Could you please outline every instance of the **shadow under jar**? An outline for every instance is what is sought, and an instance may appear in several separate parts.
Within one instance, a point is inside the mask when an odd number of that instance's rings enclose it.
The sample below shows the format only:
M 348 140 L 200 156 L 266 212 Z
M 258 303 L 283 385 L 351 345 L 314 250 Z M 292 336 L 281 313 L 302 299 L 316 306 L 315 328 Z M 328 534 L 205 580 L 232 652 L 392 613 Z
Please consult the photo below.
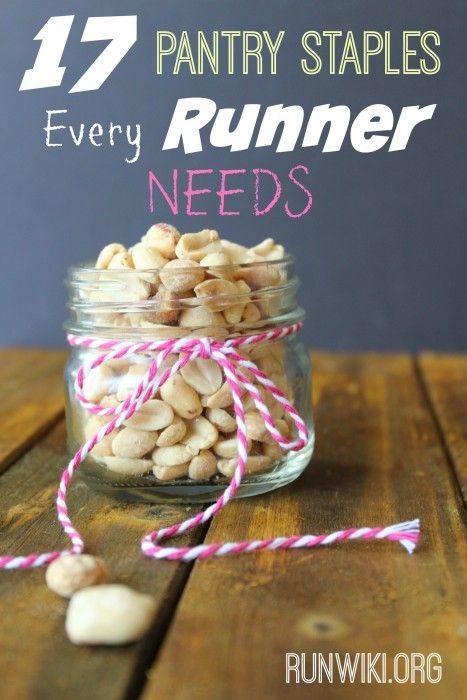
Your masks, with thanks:
M 68 332 L 80 336 L 138 342 L 195 337 L 222 339 L 253 335 L 302 321 L 305 314 L 296 301 L 298 281 L 294 274 L 294 259 L 289 256 L 276 261 L 207 268 L 201 272 L 182 266 L 171 270 L 101 270 L 84 266 L 70 268 L 68 278 L 70 318 L 64 327 Z M 95 446 L 77 472 L 94 488 L 123 498 L 153 501 L 208 502 L 218 497 L 228 484 L 236 466 L 236 429 L 232 395 L 219 366 L 212 360 L 198 358 L 188 364 L 170 380 L 130 419 Z M 309 428 L 309 443 L 299 451 L 284 452 L 270 435 L 250 396 L 245 393 L 243 398 L 248 436 L 248 462 L 237 496 L 260 494 L 288 484 L 300 475 L 309 462 L 313 451 L 314 433 L 311 410 L 311 383 L 309 355 L 294 333 L 285 339 L 240 346 L 238 352 L 247 356 L 283 391 Z M 116 406 L 135 391 L 156 354 L 149 352 L 110 361 L 91 371 L 83 383 L 84 394 L 89 401 L 105 407 Z M 65 370 L 68 444 L 72 454 L 111 419 L 88 412 L 75 397 L 74 383 L 79 366 L 92 362 L 102 351 L 74 346 Z M 295 427 L 278 402 L 261 387 L 260 391 L 281 433 L 290 440 L 296 436 Z M 175 362 L 177 355 L 167 356 L 161 371 Z

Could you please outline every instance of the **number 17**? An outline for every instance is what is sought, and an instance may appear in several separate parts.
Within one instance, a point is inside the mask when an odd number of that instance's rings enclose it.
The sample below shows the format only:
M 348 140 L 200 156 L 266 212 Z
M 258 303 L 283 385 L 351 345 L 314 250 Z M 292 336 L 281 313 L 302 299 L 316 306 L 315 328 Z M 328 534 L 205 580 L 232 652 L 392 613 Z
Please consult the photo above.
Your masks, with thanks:
M 81 39 L 82 42 L 104 40 L 111 41 L 71 89 L 70 93 L 95 90 L 99 89 L 135 43 L 137 39 L 137 16 L 88 17 Z M 33 66 L 25 71 L 19 90 L 29 90 L 57 86 L 61 85 L 66 67 L 60 64 L 75 15 L 50 17 L 34 39 L 42 41 Z

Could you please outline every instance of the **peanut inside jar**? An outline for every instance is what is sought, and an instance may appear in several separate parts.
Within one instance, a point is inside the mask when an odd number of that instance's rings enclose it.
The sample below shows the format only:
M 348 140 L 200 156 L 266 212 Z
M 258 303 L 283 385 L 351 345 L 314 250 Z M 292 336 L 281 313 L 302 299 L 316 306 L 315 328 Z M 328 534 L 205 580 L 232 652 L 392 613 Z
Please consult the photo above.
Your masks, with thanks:
M 81 268 L 71 305 L 77 324 L 101 336 L 133 338 L 146 337 L 157 339 L 207 336 L 218 339 L 251 335 L 278 326 L 295 308 L 296 279 L 290 275 L 292 260 L 271 237 L 251 248 L 223 239 L 213 230 L 182 234 L 170 224 L 156 224 L 133 246 L 128 249 L 118 243 L 107 245 L 98 256 L 94 268 Z M 182 479 L 205 481 L 216 477 L 232 477 L 237 464 L 237 436 L 232 393 L 218 364 L 212 359 L 195 358 L 167 380 L 141 408 L 119 428 L 95 446 L 89 457 L 115 476 L 136 477 L 152 474 L 160 482 Z M 105 407 L 116 406 L 132 393 L 145 375 L 156 353 L 110 361 L 90 371 L 83 385 L 85 397 Z M 271 436 L 249 393 L 243 397 L 247 435 L 246 475 L 268 471 L 284 457 L 283 450 Z M 290 402 L 294 404 L 294 388 L 288 378 L 283 341 L 270 341 L 252 345 L 242 344 L 238 351 L 251 359 L 284 393 Z M 280 405 L 251 375 L 281 434 L 287 438 L 294 433 L 293 423 Z M 81 437 L 88 439 L 109 421 L 106 417 L 93 415 L 81 411 Z M 159 372 L 174 364 L 178 356 L 172 354 L 166 358 Z

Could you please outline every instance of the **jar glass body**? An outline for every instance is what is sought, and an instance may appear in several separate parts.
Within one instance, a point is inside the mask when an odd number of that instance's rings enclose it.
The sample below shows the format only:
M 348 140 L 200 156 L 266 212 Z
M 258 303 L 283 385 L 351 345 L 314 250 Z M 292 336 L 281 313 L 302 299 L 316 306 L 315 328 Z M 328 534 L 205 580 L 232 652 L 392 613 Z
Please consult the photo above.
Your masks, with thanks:
M 225 380 L 212 361 L 198 359 L 186 366 L 179 376 L 195 392 L 199 407 L 195 418 L 189 419 L 179 408 L 176 397 L 160 403 L 163 397 L 159 388 L 140 416 L 136 415 L 93 448 L 78 472 L 91 487 L 126 499 L 142 499 L 153 501 L 209 502 L 218 497 L 230 481 L 236 462 L 234 451 L 236 447 L 233 403 L 230 391 L 220 384 Z M 161 299 L 140 299 L 128 298 L 137 277 L 121 271 L 111 274 L 112 291 L 109 295 L 109 280 L 97 271 L 86 268 L 73 268 L 69 275 L 71 318 L 66 327 L 75 334 L 90 337 L 139 342 L 187 336 L 221 338 L 245 336 L 295 323 L 304 317 L 295 300 L 297 282 L 291 273 L 292 262 L 288 261 L 288 274 L 282 274 L 281 283 L 249 294 L 248 303 L 256 304 L 262 313 L 252 315 L 250 322 L 208 327 L 179 326 L 184 309 L 199 308 L 200 302 L 191 296 L 172 298 L 164 307 L 167 323 L 161 323 Z M 287 484 L 299 476 L 310 461 L 314 444 L 314 432 L 311 408 L 311 376 L 309 355 L 296 333 L 280 340 L 240 346 L 239 351 L 247 356 L 282 389 L 309 428 L 308 444 L 299 451 L 283 452 L 266 431 L 250 396 L 245 393 L 243 398 L 247 419 L 249 459 L 237 496 L 245 496 L 263 493 Z M 80 346 L 72 348 L 65 371 L 67 428 L 69 450 L 73 453 L 111 418 L 90 414 L 75 397 L 75 379 L 80 366 L 88 366 L 102 351 Z M 100 372 L 100 385 L 89 382 L 87 398 L 102 406 L 115 406 L 129 396 L 138 384 L 157 353 L 146 352 L 106 363 L 105 372 Z M 272 395 L 262 394 L 280 431 L 290 440 L 295 436 L 295 426 Z M 216 314 L 247 301 L 238 297 L 210 302 L 216 305 Z M 191 463 L 192 457 L 210 452 L 209 468 L 198 470 Z M 144 273 L 144 280 L 157 279 L 157 271 Z M 164 416 L 147 413 L 152 408 L 163 409 Z M 171 355 L 164 364 L 169 367 L 177 356 Z M 125 441 L 130 437 L 137 442 L 128 448 Z

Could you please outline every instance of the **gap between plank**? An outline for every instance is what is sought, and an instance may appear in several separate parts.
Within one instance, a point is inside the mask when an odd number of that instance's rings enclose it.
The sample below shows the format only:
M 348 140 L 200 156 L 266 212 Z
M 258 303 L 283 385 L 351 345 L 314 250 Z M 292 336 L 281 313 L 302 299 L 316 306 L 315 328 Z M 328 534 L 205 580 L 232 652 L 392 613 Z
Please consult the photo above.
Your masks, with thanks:
M 134 700 L 140 697 L 148 679 L 146 674 L 155 664 L 165 639 L 169 631 L 178 608 L 179 603 L 191 576 L 196 560 L 187 563 L 180 569 L 178 577 L 174 584 L 163 611 L 159 613 L 145 645 L 136 663 L 126 689 L 121 700 Z M 211 525 L 211 520 L 200 527 L 200 537 L 197 544 L 204 542 Z M 157 566 L 156 560 L 153 565 Z
M 421 392 L 433 421 L 436 432 L 439 438 L 440 444 L 444 452 L 451 476 L 451 479 L 455 485 L 454 489 L 461 506 L 460 511 L 465 513 L 466 505 L 463 495 L 461 485 L 458 479 L 453 457 L 447 441 L 435 406 L 431 398 L 429 387 L 426 381 L 423 369 L 418 356 L 412 356 L 415 376 L 420 387 Z

